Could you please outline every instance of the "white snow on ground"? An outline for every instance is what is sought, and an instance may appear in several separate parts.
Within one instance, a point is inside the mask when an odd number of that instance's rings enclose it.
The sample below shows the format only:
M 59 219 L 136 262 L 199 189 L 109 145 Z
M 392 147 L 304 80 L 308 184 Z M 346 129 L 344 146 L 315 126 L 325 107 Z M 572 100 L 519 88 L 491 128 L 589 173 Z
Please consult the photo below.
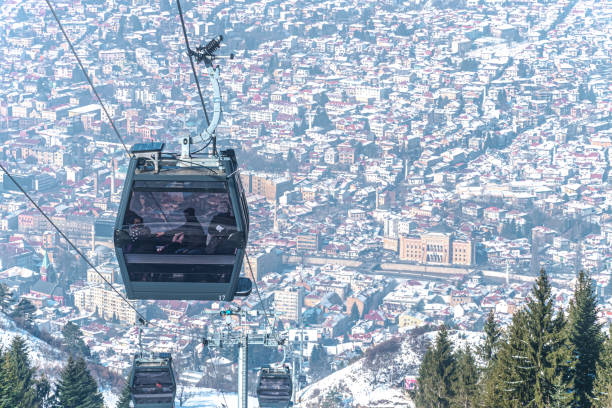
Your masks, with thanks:
M 397 407 L 398 408 L 407 407 L 414 408 L 413 403 L 402 389 L 384 384 L 375 384 L 372 380 L 373 375 L 363 366 L 364 358 L 347 367 L 334 373 L 323 379 L 305 388 L 300 394 L 300 402 L 299 407 L 306 407 L 310 404 L 317 403 L 318 399 L 324 397 L 330 391 L 336 388 L 344 389 L 348 396 L 347 406 L 361 406 L 385 408 Z M 449 330 L 449 337 L 455 346 L 456 350 L 470 346 L 473 352 L 481 343 L 484 335 L 480 332 L 457 330 Z M 399 365 L 413 367 L 412 374 L 416 375 L 422 357 L 411 349 L 407 342 L 403 342 L 402 350 L 394 361 Z M 438 332 L 434 331 L 423 335 L 433 344 Z
M 185 389 L 185 394 L 193 394 L 181 406 L 177 399 L 176 404 L 176 408 L 216 408 L 223 407 L 227 402 L 227 407 L 234 407 L 238 406 L 238 399 L 236 393 L 225 393 L 223 394 L 219 391 L 213 389 L 205 388 L 190 387 Z M 259 408 L 258 400 L 254 397 L 249 397 L 248 404 L 249 408 Z
M 386 407 L 413 408 L 413 404 L 403 389 L 386 384 L 374 383 L 372 373 L 363 366 L 364 362 L 363 358 L 354 363 L 305 388 L 300 394 L 300 402 L 299 407 L 305 407 L 312 403 L 316 403 L 318 399 L 325 396 L 330 391 L 337 387 L 348 394 L 348 406 Z M 417 367 L 421 358 L 404 342 L 401 350 L 395 357 L 394 364 L 405 367 Z M 384 375 L 384 367 L 381 374 Z
M 64 357 L 61 352 L 27 332 L 17 327 L 13 321 L 0 312 L 0 344 L 4 349 L 8 348 L 15 337 L 20 336 L 25 340 L 30 358 L 31 365 L 36 367 L 47 375 L 51 383 L 55 384 L 61 370 L 65 364 Z M 221 393 L 215 390 L 206 388 L 197 388 L 188 388 L 184 391 L 192 396 L 181 406 L 176 400 L 176 408 L 218 408 L 223 406 L 225 402 Z M 101 390 L 107 408 L 115 408 L 119 396 L 109 389 Z M 225 398 L 229 407 L 233 407 L 237 406 L 237 394 L 233 393 L 225 393 Z M 249 397 L 249 408 L 257 408 L 259 407 L 256 397 Z
M 8 348 L 13 340 L 16 336 L 21 336 L 25 341 L 29 354 L 31 365 L 36 367 L 47 375 L 53 381 L 63 366 L 62 355 L 59 351 L 41 340 L 33 336 L 29 333 L 17 327 L 13 321 L 5 316 L 4 314 L 0 313 L 0 344 L 4 349 Z
M 306 407 L 308 403 L 317 402 L 317 396 L 324 396 L 331 390 L 337 387 L 341 388 L 349 394 L 348 399 L 349 405 L 353 406 L 413 408 L 413 404 L 402 389 L 383 384 L 373 384 L 372 376 L 363 366 L 364 359 L 362 359 L 305 388 L 300 394 L 300 402 L 299 407 Z M 0 313 L 0 342 L 4 347 L 8 347 L 15 336 L 21 336 L 26 342 L 32 364 L 47 374 L 53 384 L 56 380 L 65 362 L 62 353 L 41 340 L 16 327 L 13 321 Z M 225 400 L 221 393 L 213 389 L 193 387 L 184 391 L 191 396 L 181 405 L 176 401 L 176 408 L 214 408 L 223 407 L 226 403 L 229 408 L 237 405 L 237 393 L 225 393 Z M 479 332 L 450 330 L 449 335 L 456 347 L 464 348 L 467 344 L 473 349 L 482 342 L 483 335 Z M 418 366 L 420 362 L 420 357 L 404 343 L 402 352 L 398 353 L 397 364 L 409 366 Z M 106 406 L 110 408 L 115 407 L 118 396 L 110 390 L 102 390 Z M 249 407 L 255 408 L 259 406 L 256 397 L 249 397 Z M 424 335 L 434 343 L 437 332 L 431 332 Z
M 484 333 L 480 332 L 460 330 L 449 330 L 449 339 L 454 344 L 454 350 L 465 349 L 468 345 L 473 353 L 479 345 L 483 342 L 484 338 Z M 438 331 L 427 332 L 424 336 L 430 341 L 430 343 L 433 345 L 438 334 Z
M 105 406 L 111 408 L 115 408 L 119 398 L 117 394 L 116 394 L 112 391 L 108 389 L 104 390 L 102 390 L 102 394 L 104 399 Z
M 380 386 L 376 387 L 371 384 L 369 376 L 363 366 L 363 359 L 352 364 L 305 388 L 300 394 L 300 402 L 299 407 L 305 407 L 310 403 L 317 401 L 317 396 L 324 396 L 331 390 L 337 387 L 344 388 L 349 391 L 352 396 L 351 406 L 358 405 L 372 407 L 414 407 L 414 404 L 406 397 L 401 389 L 384 386 Z
M 65 363 L 63 354 L 58 350 L 27 332 L 17 327 L 13 321 L 0 312 L 0 344 L 4 349 L 8 348 L 15 337 L 18 336 L 22 337 L 25 341 L 29 355 L 31 365 L 39 370 L 39 372 L 45 373 L 51 383 L 53 388 Z M 107 407 L 114 407 L 119 397 L 110 390 L 101 390 Z

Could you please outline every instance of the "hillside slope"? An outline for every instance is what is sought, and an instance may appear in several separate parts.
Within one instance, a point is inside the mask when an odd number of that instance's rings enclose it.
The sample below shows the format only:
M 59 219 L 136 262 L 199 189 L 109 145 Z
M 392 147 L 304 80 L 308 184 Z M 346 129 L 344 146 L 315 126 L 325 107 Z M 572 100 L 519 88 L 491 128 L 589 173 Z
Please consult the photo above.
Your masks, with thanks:
M 0 344 L 5 347 L 9 347 L 13 339 L 17 336 L 22 337 L 26 344 L 32 366 L 37 368 L 39 374 L 45 374 L 54 386 L 67 359 L 66 354 L 62 351 L 55 348 L 24 330 L 17 327 L 14 322 L 4 314 L 0 312 Z M 115 406 L 118 396 L 109 389 L 102 388 L 101 391 L 104 397 L 106 406 L 110 408 Z
M 362 358 L 348 366 L 305 388 L 300 394 L 300 407 L 308 408 L 321 406 L 324 400 L 336 392 L 340 397 L 332 403 L 348 407 L 364 406 L 371 407 L 415 407 L 401 385 L 406 375 L 416 375 L 421 358 L 417 351 L 418 346 L 414 339 L 405 338 L 394 340 L 396 344 L 387 342 L 372 348 Z
M 17 327 L 13 321 L 5 315 L 0 312 L 0 345 L 8 347 L 16 336 L 21 336 L 24 340 L 26 344 L 32 366 L 38 369 L 39 374 L 45 374 L 50 380 L 53 385 L 56 382 L 67 358 L 64 352 L 53 347 L 24 330 Z M 180 405 L 177 398 L 176 404 L 177 408 L 194 408 L 217 407 L 221 406 L 227 401 L 228 406 L 236 406 L 237 402 L 237 394 L 233 393 L 226 393 L 224 395 L 215 390 L 204 388 L 189 388 L 184 391 L 189 395 L 183 405 Z M 118 399 L 118 395 L 113 391 L 107 388 L 101 388 L 107 408 L 114 408 Z M 249 406 L 253 408 L 258 407 L 257 398 L 249 397 Z

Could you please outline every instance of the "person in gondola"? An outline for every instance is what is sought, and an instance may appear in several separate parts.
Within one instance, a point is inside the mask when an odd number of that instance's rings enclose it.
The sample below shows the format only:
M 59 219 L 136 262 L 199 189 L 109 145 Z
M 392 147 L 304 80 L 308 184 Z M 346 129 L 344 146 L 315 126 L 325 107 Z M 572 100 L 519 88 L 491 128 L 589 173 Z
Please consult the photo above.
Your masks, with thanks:
M 135 214 L 129 227 L 129 232 L 130 242 L 128 245 L 128 251 L 135 253 L 143 253 L 148 252 L 152 249 L 151 240 L 151 232 L 149 228 L 143 223 L 143 218 Z
M 229 255 L 234 253 L 235 248 L 228 244 L 228 239 L 230 234 L 236 231 L 236 223 L 235 219 L 230 212 L 228 203 L 222 201 L 217 208 L 217 213 L 211 220 L 208 229 L 208 240 L 206 250 L 207 254 Z
M 185 223 L 177 228 L 163 232 L 159 232 L 156 236 L 165 244 L 162 248 L 158 248 L 158 252 L 177 254 L 201 254 L 205 248 L 207 238 L 203 228 L 196 216 L 194 208 L 188 208 L 183 211 L 185 218 Z

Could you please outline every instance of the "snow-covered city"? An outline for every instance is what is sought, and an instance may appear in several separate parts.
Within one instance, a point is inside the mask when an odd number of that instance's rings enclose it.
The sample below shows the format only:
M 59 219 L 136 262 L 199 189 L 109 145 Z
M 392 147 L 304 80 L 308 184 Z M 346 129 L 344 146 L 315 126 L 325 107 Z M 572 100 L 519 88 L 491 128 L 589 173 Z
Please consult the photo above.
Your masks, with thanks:
M 538 407 L 608 407 L 612 399 L 612 345 L 608 332 L 612 316 L 612 3 L 592 0 L 328 0 L 70 0 L 0 0 L 0 408 L 27 407 L 60 408 L 189 407 L 517 407 L 533 403 Z M 138 381 L 141 371 L 161 376 L 147 387 Z M 69 378 L 82 378 L 78 388 Z

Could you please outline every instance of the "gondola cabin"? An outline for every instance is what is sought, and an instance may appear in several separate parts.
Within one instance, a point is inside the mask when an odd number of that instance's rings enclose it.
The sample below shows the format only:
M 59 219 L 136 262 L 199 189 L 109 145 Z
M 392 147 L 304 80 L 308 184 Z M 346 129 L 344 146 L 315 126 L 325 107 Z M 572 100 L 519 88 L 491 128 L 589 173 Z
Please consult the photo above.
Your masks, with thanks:
M 176 392 L 176 385 L 171 356 L 164 354 L 160 354 L 159 358 L 152 358 L 136 357 L 134 360 L 132 370 L 130 374 L 130 388 L 132 401 L 135 408 L 174 408 L 174 403 Z
M 291 402 L 293 387 L 290 371 L 288 366 L 280 367 L 263 367 L 260 371 L 258 376 L 257 391 L 257 396 L 260 408 L 285 408 L 291 406 Z
M 249 220 L 246 199 L 241 183 L 233 150 L 222 151 L 218 156 L 191 156 L 188 151 L 180 156 L 163 153 L 163 142 L 134 145 L 126 177 L 115 227 L 115 247 L 118 262 L 128 298 L 134 299 L 231 300 L 236 296 L 247 296 L 250 292 L 252 282 L 248 279 L 239 277 L 247 243 Z

